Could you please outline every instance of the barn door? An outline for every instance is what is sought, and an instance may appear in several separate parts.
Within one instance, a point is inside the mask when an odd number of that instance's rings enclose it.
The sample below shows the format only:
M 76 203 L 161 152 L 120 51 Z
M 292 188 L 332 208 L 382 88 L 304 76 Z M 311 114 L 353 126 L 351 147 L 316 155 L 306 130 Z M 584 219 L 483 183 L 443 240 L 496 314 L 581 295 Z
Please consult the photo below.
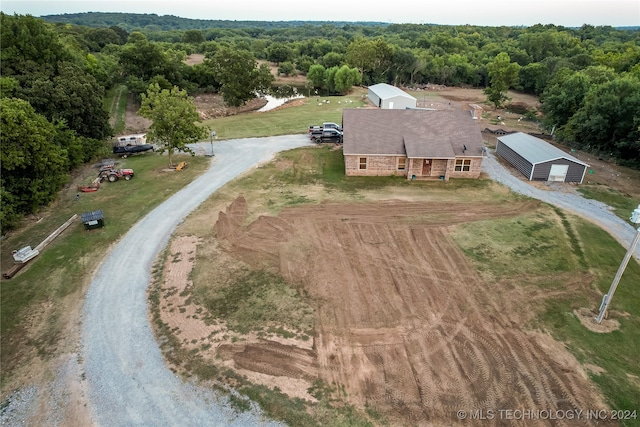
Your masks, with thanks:
M 565 181 L 566 175 L 568 171 L 568 165 L 551 165 L 551 169 L 549 174 L 548 181 L 563 182 Z

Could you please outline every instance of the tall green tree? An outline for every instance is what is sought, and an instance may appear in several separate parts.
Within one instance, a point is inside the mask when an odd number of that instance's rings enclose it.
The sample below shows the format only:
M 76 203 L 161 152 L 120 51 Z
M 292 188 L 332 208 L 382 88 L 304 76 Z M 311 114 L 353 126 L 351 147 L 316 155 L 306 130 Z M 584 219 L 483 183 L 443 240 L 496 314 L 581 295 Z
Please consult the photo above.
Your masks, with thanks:
M 346 55 L 346 60 L 349 65 L 356 68 L 360 71 L 362 81 L 366 83 L 373 83 L 373 80 L 384 80 L 387 73 L 390 69 L 393 57 L 393 50 L 389 44 L 381 38 L 373 40 L 363 38 L 352 41 L 347 48 Z
M 220 91 L 226 104 L 232 106 L 239 106 L 243 105 L 250 100 L 256 98 L 257 94 L 262 94 L 267 93 L 274 78 L 267 64 L 261 64 L 258 68 L 256 59 L 250 51 L 244 50 L 232 49 L 228 47 L 221 47 L 212 58 L 208 61 L 208 65 L 212 67 L 216 80 L 221 84 Z
M 2 131 L 2 144 L 0 144 L 0 227 L 2 232 L 14 226 L 23 215 L 30 214 L 45 206 L 54 199 L 56 194 L 68 179 L 69 164 L 66 150 L 55 143 L 56 127 L 41 115 L 37 114 L 28 102 L 15 98 L 0 98 L 0 127 Z
M 489 86 L 484 91 L 489 101 L 497 108 L 502 107 L 505 101 L 509 100 L 507 93 L 508 89 L 516 83 L 518 78 L 519 65 L 516 63 L 512 63 L 508 54 L 503 52 L 495 57 L 494 61 L 487 64 L 487 68 L 489 80 Z
M 279 42 L 275 42 L 268 46 L 266 50 L 268 60 L 277 64 L 290 61 L 293 59 L 294 55 L 292 48 L 287 44 Z
M 205 42 L 205 38 L 201 30 L 186 30 L 182 37 L 182 42 L 187 43 L 197 44 Z
M 316 89 L 323 88 L 325 83 L 325 74 L 326 70 L 324 66 L 319 64 L 315 64 L 310 67 L 307 75 L 307 79 L 312 85 L 312 87 Z
M 351 68 L 346 65 L 344 65 L 335 72 L 334 79 L 334 87 L 336 92 L 340 94 L 344 94 L 348 92 L 355 85 L 359 85 L 361 81 L 359 71 L 355 68 Z
M 207 137 L 207 128 L 197 125 L 201 120 L 193 101 L 187 94 L 187 92 L 175 86 L 170 90 L 160 88 L 159 84 L 150 84 L 146 94 L 142 94 L 142 102 L 138 114 L 153 121 L 147 133 L 147 138 L 151 142 L 160 146 L 160 152 L 168 152 L 169 165 L 172 166 L 172 156 L 176 150 L 183 151 L 195 154 L 187 145 Z
M 562 137 L 586 147 L 591 150 L 613 154 L 625 163 L 636 167 L 640 165 L 640 80 L 634 76 L 623 76 L 596 86 L 591 89 L 585 97 L 583 106 L 570 118 Z
M 72 63 L 60 63 L 58 66 L 59 74 L 51 79 L 39 78 L 32 82 L 31 86 L 24 91 L 32 106 L 51 121 L 63 121 L 69 128 L 75 130 L 80 136 L 102 140 L 112 135 L 113 131 L 109 123 L 109 115 L 103 108 L 104 87 L 100 85 L 92 75 L 87 73 Z

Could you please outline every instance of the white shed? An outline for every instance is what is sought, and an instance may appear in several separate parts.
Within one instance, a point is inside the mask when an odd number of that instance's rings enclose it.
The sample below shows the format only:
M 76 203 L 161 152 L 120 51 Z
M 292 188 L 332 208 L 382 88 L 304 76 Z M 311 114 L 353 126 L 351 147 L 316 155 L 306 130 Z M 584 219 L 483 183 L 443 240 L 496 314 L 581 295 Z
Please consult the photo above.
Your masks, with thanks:
M 381 83 L 368 87 L 368 98 L 373 104 L 382 109 L 403 109 L 414 108 L 416 107 L 417 99 L 396 87 L 385 83 Z

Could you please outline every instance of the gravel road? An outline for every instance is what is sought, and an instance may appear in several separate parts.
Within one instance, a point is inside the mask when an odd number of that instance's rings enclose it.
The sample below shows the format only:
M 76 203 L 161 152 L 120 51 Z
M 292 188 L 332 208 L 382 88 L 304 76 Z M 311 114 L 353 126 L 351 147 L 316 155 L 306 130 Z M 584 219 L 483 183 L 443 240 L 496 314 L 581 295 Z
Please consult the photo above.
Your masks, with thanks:
M 82 354 L 94 422 L 104 426 L 132 426 L 269 425 L 257 412 L 237 414 L 226 406 L 224 400 L 212 393 L 182 381 L 165 366 L 147 316 L 147 289 L 153 264 L 158 254 L 163 250 L 176 226 L 193 210 L 224 184 L 260 163 L 269 160 L 276 152 L 310 144 L 305 134 L 276 137 L 247 139 L 221 142 L 214 145 L 215 157 L 211 166 L 203 175 L 159 206 L 133 227 L 112 250 L 98 270 L 91 284 L 85 301 L 82 332 Z M 210 145 L 202 143 L 200 149 L 210 150 Z
M 567 191 L 567 184 L 561 184 L 555 187 L 551 184 L 549 190 L 545 190 L 537 188 L 506 170 L 495 158 L 491 150 L 488 155 L 483 161 L 483 171 L 487 173 L 490 178 L 507 186 L 516 192 L 545 202 L 578 215 L 598 225 L 609 232 L 612 236 L 627 249 L 631 244 L 636 232 L 634 227 L 614 214 L 609 206 L 596 200 L 586 199 L 574 191 Z M 634 253 L 635 258 L 640 260 L 640 245 Z

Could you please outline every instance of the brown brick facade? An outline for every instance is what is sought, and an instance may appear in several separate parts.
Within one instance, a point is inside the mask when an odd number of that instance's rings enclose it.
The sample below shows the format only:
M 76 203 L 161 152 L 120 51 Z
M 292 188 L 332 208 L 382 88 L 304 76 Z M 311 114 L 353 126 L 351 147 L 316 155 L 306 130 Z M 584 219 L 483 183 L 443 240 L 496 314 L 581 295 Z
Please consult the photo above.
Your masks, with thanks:
M 416 179 L 425 178 L 438 179 L 443 176 L 446 181 L 450 178 L 479 178 L 481 171 L 482 157 L 458 157 L 454 159 L 427 159 L 429 162 L 425 168 L 425 159 L 410 159 L 404 157 L 405 161 L 405 170 L 398 170 L 398 159 L 404 156 L 367 156 L 345 155 L 345 170 L 347 176 L 407 176 L 408 179 Z M 463 162 L 459 165 L 458 169 L 470 169 L 468 170 L 456 170 L 456 160 Z M 362 163 L 360 159 L 365 159 Z
M 405 170 L 398 170 L 398 161 L 399 157 L 406 159 L 404 156 L 365 156 L 345 155 L 345 170 L 347 176 L 407 176 L 408 161 L 405 159 Z M 366 169 L 361 168 L 361 159 L 366 159 Z

